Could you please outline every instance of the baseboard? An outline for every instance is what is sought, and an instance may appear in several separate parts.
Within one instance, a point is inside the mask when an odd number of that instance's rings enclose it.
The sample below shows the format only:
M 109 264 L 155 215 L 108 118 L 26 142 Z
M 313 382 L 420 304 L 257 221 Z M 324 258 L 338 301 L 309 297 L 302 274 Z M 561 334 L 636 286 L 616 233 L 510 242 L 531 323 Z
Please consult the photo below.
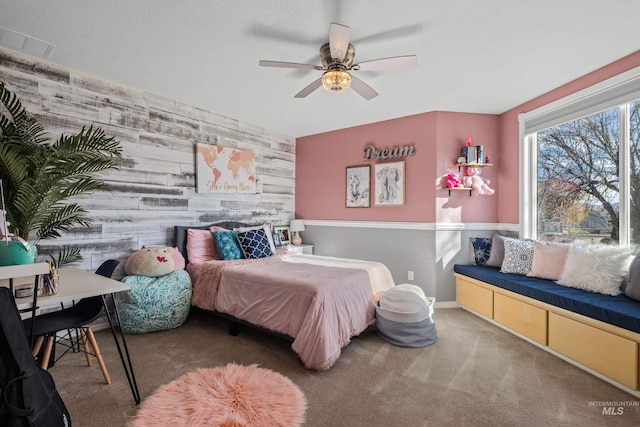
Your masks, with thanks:
M 446 301 L 444 302 L 435 302 L 434 307 L 434 308 L 441 309 L 460 308 L 461 308 L 460 304 L 454 301 Z

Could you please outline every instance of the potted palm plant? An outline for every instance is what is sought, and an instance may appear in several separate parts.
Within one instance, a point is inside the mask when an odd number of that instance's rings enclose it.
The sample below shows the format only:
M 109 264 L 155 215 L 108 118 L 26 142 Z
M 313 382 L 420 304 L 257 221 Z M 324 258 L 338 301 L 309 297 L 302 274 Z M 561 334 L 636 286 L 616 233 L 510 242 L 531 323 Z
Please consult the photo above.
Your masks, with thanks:
M 4 241 L 0 241 L 0 265 L 8 265 L 33 262 L 36 244 L 42 239 L 60 238 L 62 232 L 78 226 L 89 226 L 91 222 L 85 209 L 71 199 L 80 194 L 104 188 L 100 175 L 109 170 L 116 168 L 116 158 L 121 157 L 122 147 L 113 137 L 107 137 L 102 129 L 93 126 L 85 127 L 77 134 L 60 136 L 56 141 L 51 142 L 46 135 L 42 125 L 25 111 L 17 96 L 0 83 L 0 120 L 0 178 L 2 186 L 3 210 L 7 220 L 0 229 L 5 231 Z M 75 247 L 66 247 L 59 253 L 58 262 L 80 259 L 79 249 Z

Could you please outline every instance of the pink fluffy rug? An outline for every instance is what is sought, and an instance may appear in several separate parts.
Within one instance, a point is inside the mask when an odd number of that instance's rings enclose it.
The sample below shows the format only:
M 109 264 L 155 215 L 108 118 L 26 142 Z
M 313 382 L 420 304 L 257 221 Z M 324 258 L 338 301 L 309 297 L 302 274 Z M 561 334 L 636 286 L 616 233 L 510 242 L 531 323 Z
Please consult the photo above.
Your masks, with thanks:
M 175 427 L 186 426 L 222 426 L 227 427 L 252 426 L 298 426 L 304 423 L 307 404 L 304 394 L 291 380 L 268 369 L 260 368 L 256 365 L 244 366 L 230 363 L 225 367 L 198 370 L 186 374 L 169 383 L 158 388 L 151 396 L 144 400 L 139 409 L 128 425 L 132 427 L 167 426 Z

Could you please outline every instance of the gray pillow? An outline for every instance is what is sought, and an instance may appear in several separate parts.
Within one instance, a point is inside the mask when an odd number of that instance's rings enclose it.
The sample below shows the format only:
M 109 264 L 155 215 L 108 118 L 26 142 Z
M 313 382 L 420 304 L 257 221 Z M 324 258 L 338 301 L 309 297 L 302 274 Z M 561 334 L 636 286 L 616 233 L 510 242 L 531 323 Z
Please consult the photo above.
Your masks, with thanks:
M 626 285 L 625 291 L 625 295 L 630 298 L 635 300 L 640 301 L 640 251 L 635 257 L 631 263 L 629 268 L 629 272 L 628 279 Z
M 501 267 L 504 259 L 505 250 L 504 243 L 504 236 L 498 234 L 494 234 L 492 241 L 491 248 L 491 252 L 489 257 L 485 264 L 488 266 L 497 267 Z

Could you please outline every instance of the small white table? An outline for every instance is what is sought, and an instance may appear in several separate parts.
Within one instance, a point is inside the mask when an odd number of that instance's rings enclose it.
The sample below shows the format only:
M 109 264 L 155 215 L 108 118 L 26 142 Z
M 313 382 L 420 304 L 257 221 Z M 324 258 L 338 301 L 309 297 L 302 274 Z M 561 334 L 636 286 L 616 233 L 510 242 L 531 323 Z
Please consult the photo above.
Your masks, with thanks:
M 130 286 L 125 283 L 74 267 L 63 267 L 58 270 L 59 280 L 58 291 L 55 295 L 39 296 L 34 291 L 34 297 L 16 298 L 16 304 L 19 310 L 33 310 L 36 300 L 39 305 L 52 305 L 94 296 L 102 295 L 103 303 L 115 343 L 119 353 L 135 402 L 140 404 L 140 396 L 124 334 L 120 328 L 120 339 L 116 334 L 115 325 L 119 323 L 119 316 L 114 303 L 113 310 L 113 315 L 107 306 L 105 295 L 129 290 Z M 31 266 L 30 273 L 21 274 L 21 276 L 34 275 L 34 271 L 39 271 L 36 263 L 30 265 L 6 267 L 7 268 L 23 268 L 25 273 L 29 271 L 28 267 Z M 5 274 L 23 273 L 22 269 L 11 272 L 5 270 Z M 0 279 L 9 277 L 4 275 L 0 270 Z M 47 267 L 48 274 L 48 264 L 44 263 Z M 44 274 L 42 271 L 37 274 Z M 122 349 L 124 347 L 124 355 Z
M 313 245 L 311 244 L 302 244 L 300 245 L 287 245 L 286 248 L 288 252 L 301 253 L 312 255 L 313 253 Z

